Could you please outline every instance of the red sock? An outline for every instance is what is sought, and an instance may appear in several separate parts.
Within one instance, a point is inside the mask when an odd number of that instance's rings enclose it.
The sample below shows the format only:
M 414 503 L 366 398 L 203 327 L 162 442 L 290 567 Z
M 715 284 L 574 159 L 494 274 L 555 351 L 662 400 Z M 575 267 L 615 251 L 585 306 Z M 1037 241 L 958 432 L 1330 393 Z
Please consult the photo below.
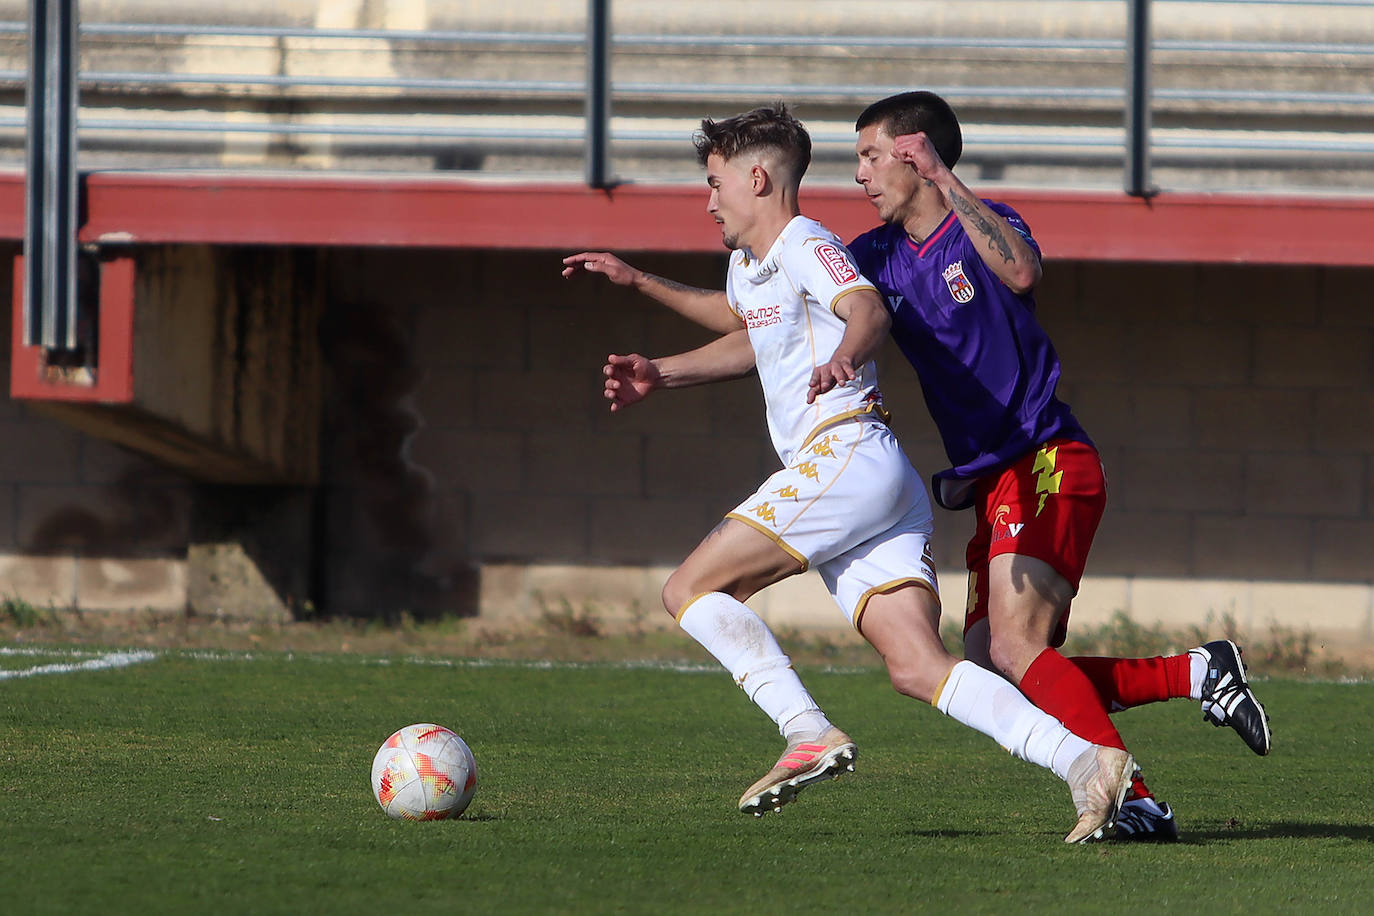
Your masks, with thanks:
M 1144 658 L 1076 657 L 1069 659 L 1091 682 L 1105 707 L 1111 712 L 1178 697 L 1188 697 L 1190 693 L 1190 662 L 1188 653 L 1177 656 Z
M 1020 689 L 1037 707 L 1059 719 L 1071 732 L 1095 744 L 1125 749 L 1123 740 L 1111 722 L 1102 696 L 1096 684 L 1078 664 L 1082 659 L 1069 660 L 1052 648 L 1046 648 L 1032 663 L 1021 680 Z M 1152 798 L 1152 794 L 1137 771 L 1129 794 L 1130 798 Z M 1123 661 L 1115 658 L 1101 661 Z
M 1039 654 L 1026 671 L 1019 685 L 1020 690 L 1039 708 L 1058 719 L 1073 733 L 1091 743 L 1125 749 L 1125 745 L 1109 717 L 1103 701 L 1093 682 L 1071 661 L 1052 648 L 1047 648 Z

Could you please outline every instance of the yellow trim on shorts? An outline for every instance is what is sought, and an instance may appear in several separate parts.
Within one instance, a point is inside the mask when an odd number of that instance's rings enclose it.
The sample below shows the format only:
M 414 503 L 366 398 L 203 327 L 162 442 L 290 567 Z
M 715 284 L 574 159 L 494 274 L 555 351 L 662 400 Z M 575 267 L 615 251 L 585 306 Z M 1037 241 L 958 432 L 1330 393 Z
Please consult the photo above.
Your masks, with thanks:
M 809 561 L 802 555 L 785 542 L 782 537 L 756 521 L 734 512 L 729 512 L 724 518 L 731 519 L 744 523 L 757 530 L 773 541 L 783 550 L 795 559 L 801 564 L 800 572 L 805 572 L 809 567 Z
M 851 293 L 868 290 L 878 293 L 881 299 L 881 293 L 879 293 L 875 286 L 871 285 L 858 285 L 843 290 L 833 298 L 829 306 L 829 310 L 833 313 L 835 313 L 837 303 L 842 299 Z
M 856 630 L 860 632 L 860 621 L 869 601 L 873 596 L 893 591 L 900 587 L 910 584 L 917 584 L 929 591 L 938 599 L 938 593 L 926 579 L 919 577 L 906 577 L 878 585 L 865 591 L 856 604 L 852 623 Z
M 891 413 L 879 402 L 875 401 L 860 408 L 857 408 L 824 420 L 810 431 L 801 445 L 796 451 L 799 454 L 823 431 L 840 423 L 859 416 L 872 414 L 885 424 L 889 423 L 891 419 Z
M 686 602 L 675 616 L 675 620 L 679 625 L 682 617 L 691 605 L 701 598 L 713 593 L 708 591 L 694 596 Z

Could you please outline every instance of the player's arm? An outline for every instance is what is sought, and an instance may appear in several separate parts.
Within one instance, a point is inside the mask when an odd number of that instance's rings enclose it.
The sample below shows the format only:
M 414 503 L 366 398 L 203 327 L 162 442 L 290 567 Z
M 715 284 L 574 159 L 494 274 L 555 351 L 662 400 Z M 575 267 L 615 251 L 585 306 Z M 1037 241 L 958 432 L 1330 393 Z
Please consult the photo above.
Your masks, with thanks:
M 834 305 L 835 314 L 846 322 L 845 332 L 829 362 L 813 370 L 807 394 L 807 404 L 813 403 L 816 397 L 857 378 L 856 366 L 861 366 L 876 356 L 890 328 L 891 320 L 879 294 L 871 288 L 860 288 L 843 295 Z
M 749 374 L 755 368 L 755 355 L 746 329 L 738 329 L 694 350 L 672 356 L 650 359 L 637 354 L 621 355 L 612 354 L 603 368 L 605 398 L 611 401 L 610 410 L 614 412 L 642 400 L 655 390 L 662 388 L 681 388 L 742 377 Z
M 893 155 L 912 166 L 927 183 L 939 188 L 988 268 L 1014 293 L 1023 294 L 1034 288 L 1042 278 L 1040 259 L 1032 247 L 1002 216 L 991 209 L 945 165 L 924 132 L 895 137 Z
M 702 326 L 721 334 L 732 332 L 740 327 L 740 322 L 728 306 L 725 292 L 689 286 L 637 269 L 610 252 L 582 252 L 563 259 L 562 277 L 570 277 L 580 269 L 590 273 L 601 273 L 614 284 L 630 287 Z

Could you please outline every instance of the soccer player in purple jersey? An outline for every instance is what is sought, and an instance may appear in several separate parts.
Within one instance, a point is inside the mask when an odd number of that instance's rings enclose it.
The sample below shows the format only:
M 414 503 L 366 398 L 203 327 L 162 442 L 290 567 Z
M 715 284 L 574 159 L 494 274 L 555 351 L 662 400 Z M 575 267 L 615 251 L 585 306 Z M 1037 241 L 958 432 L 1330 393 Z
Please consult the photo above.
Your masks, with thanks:
M 1238 648 L 1228 640 L 1216 640 L 1177 656 L 1145 659 L 1067 658 L 1055 650 L 1064 643 L 1070 602 L 1078 590 L 1087 555 L 1106 502 L 1105 475 L 1091 439 L 1056 392 L 1061 366 L 1050 340 L 1035 318 L 1033 290 L 1041 279 L 1040 251 L 1027 224 L 1010 206 L 978 198 L 952 171 L 963 149 L 959 123 L 951 107 L 934 93 L 917 91 L 888 97 L 869 106 L 857 120 L 857 179 L 885 224 L 856 238 L 849 246 L 861 271 L 883 292 L 893 319 L 891 334 L 915 369 L 952 466 L 933 476 L 934 498 L 947 509 L 975 508 L 979 521 L 966 553 L 969 597 L 965 628 L 966 657 L 1004 673 L 1036 704 L 1092 743 L 1125 748 L 1107 712 L 1176 697 L 1200 699 L 1206 721 L 1232 726 L 1258 755 L 1270 751 L 1267 717 L 1248 684 Z M 1119 840 L 1177 840 L 1178 829 L 1168 805 L 1155 800 L 1138 773 L 1116 828 Z

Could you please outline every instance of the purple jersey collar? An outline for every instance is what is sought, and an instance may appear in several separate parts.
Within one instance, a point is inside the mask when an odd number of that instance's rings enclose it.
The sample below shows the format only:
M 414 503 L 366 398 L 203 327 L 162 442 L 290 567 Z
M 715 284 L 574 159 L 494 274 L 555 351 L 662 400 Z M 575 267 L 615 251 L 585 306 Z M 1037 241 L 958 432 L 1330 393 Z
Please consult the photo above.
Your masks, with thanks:
M 949 230 L 957 220 L 955 213 L 952 209 L 947 212 L 945 217 L 937 227 L 924 241 L 917 243 L 907 233 L 906 238 L 908 244 L 915 252 L 918 257 L 924 258 L 935 245 Z

